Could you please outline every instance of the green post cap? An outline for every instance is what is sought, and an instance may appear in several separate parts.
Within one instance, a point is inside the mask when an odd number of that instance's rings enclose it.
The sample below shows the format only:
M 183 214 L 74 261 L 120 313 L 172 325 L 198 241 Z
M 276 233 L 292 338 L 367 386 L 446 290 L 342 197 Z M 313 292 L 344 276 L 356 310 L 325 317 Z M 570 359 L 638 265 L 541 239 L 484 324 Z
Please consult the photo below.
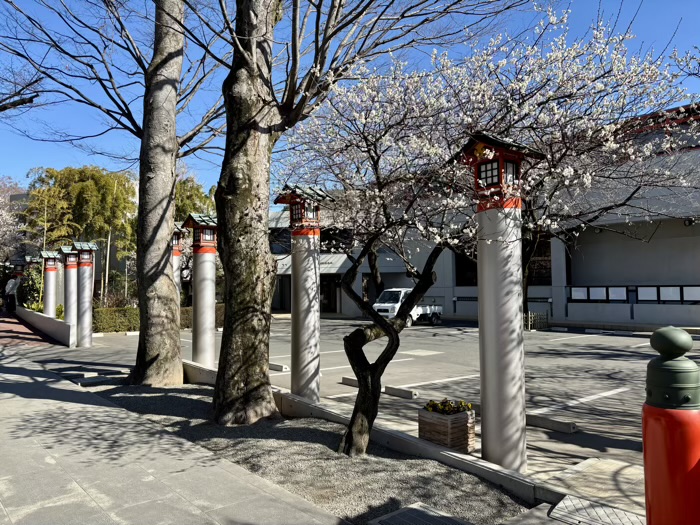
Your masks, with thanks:
M 650 344 L 660 355 L 649 362 L 647 367 L 646 390 L 646 404 L 659 408 L 678 409 L 700 409 L 700 370 L 694 362 L 683 355 L 692 349 L 693 343 L 692 337 L 685 331 L 675 327 L 669 326 L 657 330 L 652 334 Z

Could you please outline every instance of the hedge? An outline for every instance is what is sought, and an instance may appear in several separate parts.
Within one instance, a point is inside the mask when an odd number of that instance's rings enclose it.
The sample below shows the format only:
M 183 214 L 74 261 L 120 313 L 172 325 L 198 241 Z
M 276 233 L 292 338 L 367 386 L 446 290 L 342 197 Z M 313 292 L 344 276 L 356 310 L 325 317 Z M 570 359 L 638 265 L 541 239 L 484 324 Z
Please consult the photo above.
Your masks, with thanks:
M 139 313 L 139 308 L 126 307 L 124 308 L 96 308 L 93 312 L 93 331 L 99 333 L 138 331 L 140 326 Z M 181 329 L 192 328 L 192 307 L 181 307 L 180 312 L 181 324 Z M 222 327 L 224 318 L 224 304 L 216 304 L 216 327 Z
M 192 318 L 192 314 L 193 310 L 192 307 L 180 307 L 180 324 L 182 329 L 191 329 L 193 324 Z M 224 304 L 217 304 L 215 312 L 215 319 L 216 327 L 223 327 L 224 321 Z
M 131 307 L 123 308 L 96 308 L 93 312 L 93 331 L 98 333 L 105 332 L 121 332 L 138 331 L 140 322 L 139 317 L 139 309 Z

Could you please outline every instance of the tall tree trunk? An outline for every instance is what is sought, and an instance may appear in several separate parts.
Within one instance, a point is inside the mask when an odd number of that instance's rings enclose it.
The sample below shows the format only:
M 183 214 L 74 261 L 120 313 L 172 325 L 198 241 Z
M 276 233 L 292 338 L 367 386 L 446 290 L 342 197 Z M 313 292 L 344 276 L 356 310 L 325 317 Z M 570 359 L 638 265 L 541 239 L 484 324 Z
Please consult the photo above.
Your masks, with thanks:
M 176 131 L 176 109 L 183 58 L 184 36 L 179 26 L 184 22 L 184 5 L 182 0 L 156 0 L 156 21 L 153 59 L 149 65 L 145 78 L 146 86 L 144 105 L 143 133 L 140 154 L 139 210 L 137 244 L 137 277 L 139 285 L 140 331 L 136 365 L 130 377 L 132 383 L 160 386 L 182 384 L 183 376 L 180 348 L 179 326 L 180 322 L 179 295 L 172 275 L 171 246 L 174 224 L 175 169 L 178 146 Z
M 280 118 L 270 89 L 272 56 L 271 41 L 280 5 L 278 0 L 239 0 L 237 4 L 236 33 L 248 53 L 249 60 L 236 49 L 232 66 L 223 86 L 227 118 L 226 149 L 219 183 L 215 195 L 218 216 L 219 248 L 225 276 L 225 318 L 214 398 L 214 418 L 220 424 L 248 424 L 277 413 L 269 378 L 269 333 L 276 264 L 269 249 L 268 230 L 271 151 L 280 134 L 275 130 Z
M 352 415 L 347 429 L 341 441 L 338 452 L 351 456 L 365 455 L 369 442 L 370 434 L 378 413 L 378 407 L 381 394 L 381 378 L 385 367 L 369 363 L 364 354 L 364 346 L 381 335 L 371 334 L 373 330 L 383 333 L 380 328 L 373 326 L 366 330 L 358 329 L 344 338 L 344 347 L 358 382 L 358 391 Z M 384 350 L 393 358 L 400 345 L 398 331 L 394 329 L 394 333 L 389 332 L 389 340 Z
M 437 277 L 433 269 L 444 247 L 440 245 L 433 248 L 426 261 L 414 287 L 399 308 L 395 317 L 390 320 L 383 319 L 375 310 L 354 291 L 352 285 L 357 277 L 359 268 L 365 256 L 374 249 L 374 240 L 370 240 L 344 275 L 342 281 L 343 289 L 348 296 L 375 323 L 356 329 L 344 338 L 345 353 L 358 381 L 358 392 L 350 422 L 339 446 L 339 452 L 352 456 L 362 455 L 366 452 L 374 422 L 378 414 L 382 375 L 400 347 L 400 333 L 410 312 L 435 282 Z M 370 363 L 364 352 L 366 344 L 385 336 L 388 342 L 374 363 Z

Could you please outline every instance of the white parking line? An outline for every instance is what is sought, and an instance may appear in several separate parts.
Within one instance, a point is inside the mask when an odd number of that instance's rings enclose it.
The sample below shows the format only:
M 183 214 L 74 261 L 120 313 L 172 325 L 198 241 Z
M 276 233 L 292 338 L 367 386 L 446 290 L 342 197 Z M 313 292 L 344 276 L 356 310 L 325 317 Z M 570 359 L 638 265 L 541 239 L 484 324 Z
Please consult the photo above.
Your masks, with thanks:
M 591 401 L 605 397 L 607 397 L 627 391 L 631 388 L 626 387 L 616 389 L 596 394 L 561 404 L 549 407 L 545 407 L 529 411 L 530 414 L 536 414 L 534 415 L 542 414 L 556 410 L 573 406 Z
M 344 350 L 339 350 L 335 351 L 332 351 L 320 352 L 321 355 L 336 353 L 343 353 L 346 351 Z M 270 356 L 271 359 L 276 358 L 291 358 L 291 353 L 290 355 Z
M 183 337 L 180 337 L 181 340 L 183 340 L 187 341 L 192 342 L 192 339 L 188 339 Z
M 454 377 L 429 381 L 419 383 L 415 383 L 403 385 L 400 385 L 399 388 L 408 388 L 430 384 L 437 383 L 442 383 L 459 380 L 477 378 L 481 376 L 478 374 L 472 374 L 474 375 L 462 376 Z
M 356 390 L 353 390 L 355 391 L 345 393 L 332 395 L 328 396 L 322 396 L 326 399 L 333 399 L 345 397 L 355 396 L 356 394 Z
M 650 346 L 650 343 L 648 342 L 647 342 L 640 344 L 631 346 L 631 348 L 635 348 L 646 347 Z
M 478 333 L 478 329 L 466 329 L 464 330 L 440 331 L 436 329 L 435 334 L 439 336 L 442 335 L 458 335 L 467 334 Z
M 334 370 L 340 369 L 351 368 L 351 365 L 344 365 L 342 366 L 323 368 L 320 369 L 321 372 L 325 371 Z M 286 372 L 282 372 L 271 374 L 269 374 L 271 378 L 273 376 L 287 375 L 291 374 L 291 370 Z M 392 360 L 391 363 L 414 360 L 413 358 L 406 358 L 402 359 Z
M 579 338 L 594 337 L 600 334 L 587 334 L 583 335 L 573 336 L 560 338 L 552 339 L 548 340 L 548 342 L 560 341 Z

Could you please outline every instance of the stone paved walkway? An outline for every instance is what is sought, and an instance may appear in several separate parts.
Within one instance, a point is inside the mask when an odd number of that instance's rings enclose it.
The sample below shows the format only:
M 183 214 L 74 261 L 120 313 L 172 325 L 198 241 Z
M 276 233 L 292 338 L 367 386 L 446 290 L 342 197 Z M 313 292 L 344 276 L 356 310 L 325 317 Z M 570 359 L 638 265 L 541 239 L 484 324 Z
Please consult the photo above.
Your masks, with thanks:
M 227 461 L 219 459 L 210 452 L 92 394 L 8 350 L 0 350 L 0 525 L 124 524 L 175 525 L 239 524 L 302 525 L 316 524 L 337 525 L 345 523 L 301 498 Z M 3 318 L 0 330 L 10 325 L 15 335 L 27 333 Z M 20 340 L 36 342 L 34 334 L 16 336 Z

